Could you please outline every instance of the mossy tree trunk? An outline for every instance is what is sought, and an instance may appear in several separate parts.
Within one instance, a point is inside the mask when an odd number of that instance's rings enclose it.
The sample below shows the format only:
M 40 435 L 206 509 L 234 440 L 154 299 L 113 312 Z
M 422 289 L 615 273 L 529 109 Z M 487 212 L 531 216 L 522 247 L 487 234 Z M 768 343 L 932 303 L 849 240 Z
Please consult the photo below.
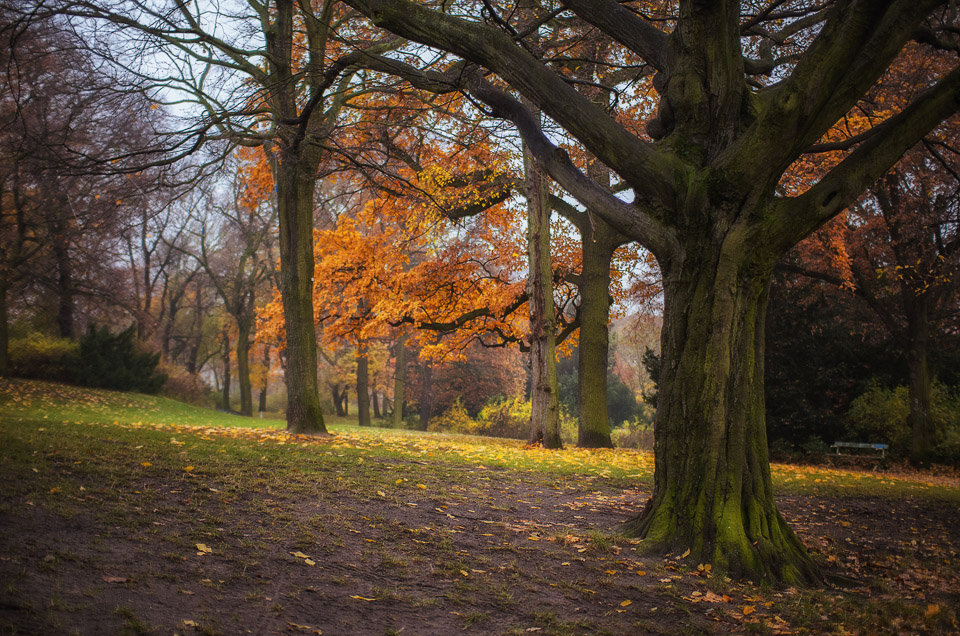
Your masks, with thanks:
M 372 425 L 370 413 L 369 370 L 369 360 L 366 343 L 362 342 L 357 346 L 356 359 L 356 385 L 358 404 L 358 421 L 359 425 L 368 427 Z
M 317 160 L 306 160 L 291 150 L 273 165 L 277 191 L 280 242 L 280 288 L 284 317 L 287 359 L 285 378 L 287 386 L 287 431 L 297 434 L 327 434 L 321 409 L 317 379 L 317 349 L 312 300 L 314 267 L 313 244 L 313 207 L 317 165 Z
M 524 166 L 528 205 L 527 245 L 528 249 L 528 285 L 530 317 L 531 418 L 529 442 L 553 449 L 562 448 L 562 441 L 560 437 L 558 383 L 556 364 L 556 322 L 553 292 L 550 232 L 550 209 L 547 203 L 548 198 L 547 179 L 541 169 L 529 155 L 525 154 Z
M 610 270 L 613 254 L 624 241 L 623 237 L 601 219 L 593 218 L 582 224 L 581 230 L 582 252 L 582 269 L 579 282 L 581 327 L 578 350 L 579 402 L 578 435 L 578 446 L 585 448 L 612 448 L 607 401 L 607 379 L 609 356 L 609 346 Z
M 680 260 L 664 263 L 664 312 L 662 348 L 665 365 L 661 370 L 655 437 L 655 482 L 653 495 L 641 515 L 626 524 L 627 533 L 644 539 L 645 546 L 681 554 L 689 548 L 691 563 L 710 563 L 716 571 L 760 581 L 778 581 L 801 585 L 819 579 L 817 567 L 777 510 L 769 470 L 763 391 L 764 325 L 769 286 L 777 256 L 744 249 L 744 233 L 733 230 L 719 241 L 688 238 Z

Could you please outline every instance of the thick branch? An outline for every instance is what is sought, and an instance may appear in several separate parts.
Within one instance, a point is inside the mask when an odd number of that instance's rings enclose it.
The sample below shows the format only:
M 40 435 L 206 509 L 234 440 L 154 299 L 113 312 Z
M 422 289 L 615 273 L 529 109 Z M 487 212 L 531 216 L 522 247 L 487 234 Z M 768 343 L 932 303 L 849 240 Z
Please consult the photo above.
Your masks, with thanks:
M 781 201 L 784 225 L 788 232 L 783 236 L 792 245 L 816 227 L 852 204 L 863 191 L 879 178 L 909 149 L 921 141 L 925 135 L 943 121 L 960 110 L 960 68 L 957 68 L 924 93 L 905 109 L 878 126 L 877 133 L 865 140 L 838 165 L 805 193 L 797 198 Z

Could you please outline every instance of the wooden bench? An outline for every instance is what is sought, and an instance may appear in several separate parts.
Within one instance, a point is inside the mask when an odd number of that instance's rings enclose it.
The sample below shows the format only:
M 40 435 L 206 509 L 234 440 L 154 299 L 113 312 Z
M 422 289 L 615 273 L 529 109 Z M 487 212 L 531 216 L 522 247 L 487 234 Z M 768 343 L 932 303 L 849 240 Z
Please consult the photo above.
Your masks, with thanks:
M 841 450 L 845 449 L 863 451 L 879 452 L 880 458 L 883 458 L 888 447 L 888 444 L 873 443 L 839 442 L 835 442 L 831 447 L 836 449 L 836 454 L 841 456 Z

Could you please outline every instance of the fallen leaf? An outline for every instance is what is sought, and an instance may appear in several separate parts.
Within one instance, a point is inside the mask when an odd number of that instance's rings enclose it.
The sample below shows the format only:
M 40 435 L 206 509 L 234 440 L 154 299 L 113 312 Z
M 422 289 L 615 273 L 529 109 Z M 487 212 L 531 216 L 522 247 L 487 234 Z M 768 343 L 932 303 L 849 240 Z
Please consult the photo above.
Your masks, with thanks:
M 183 625 L 193 627 L 197 627 L 197 623 L 191 620 L 183 620 L 182 623 Z
M 646 574 L 646 572 L 642 570 L 639 570 L 635 573 L 640 576 L 645 576 Z
M 102 579 L 104 582 L 111 583 L 124 583 L 129 580 L 125 577 L 107 576 L 103 576 Z
M 925 613 L 925 617 L 929 618 L 935 616 L 940 613 L 941 610 L 939 604 L 929 604 Z
M 194 466 L 186 466 L 183 471 L 190 472 L 194 470 Z
M 292 622 L 288 622 L 287 624 L 289 628 L 307 631 L 313 634 L 317 635 L 321 635 L 323 632 L 319 629 L 311 626 L 297 624 Z
M 196 547 L 198 551 L 198 554 L 203 554 L 212 553 L 212 549 L 208 546 L 202 543 L 197 543 Z
M 418 489 L 426 490 L 427 488 L 427 486 L 423 484 L 418 483 L 417 486 Z
M 630 600 L 625 600 L 620 603 L 621 608 L 622 607 L 626 607 L 632 604 L 632 601 Z
M 297 552 L 290 552 L 289 554 L 298 558 L 300 558 L 304 559 L 311 558 L 307 555 L 300 551 L 295 551 Z
M 617 574 L 617 571 L 613 570 L 605 570 L 605 573 L 609 575 L 613 575 Z
M 742 612 L 744 616 L 746 616 L 756 611 L 754 606 L 747 605 L 742 607 Z
M 378 490 L 377 493 L 377 495 L 381 497 L 385 497 L 385 493 L 382 491 Z
M 689 548 L 681 555 L 681 558 L 685 558 L 690 555 L 691 551 Z
M 309 566 L 315 566 L 316 564 L 316 562 L 309 558 L 306 558 L 304 561 L 305 564 Z
M 145 467 L 149 467 L 153 465 L 152 464 L 151 462 L 141 462 L 141 466 Z
M 368 601 L 375 601 L 378 599 L 373 598 L 369 598 L 357 595 L 352 595 L 349 597 L 357 600 Z

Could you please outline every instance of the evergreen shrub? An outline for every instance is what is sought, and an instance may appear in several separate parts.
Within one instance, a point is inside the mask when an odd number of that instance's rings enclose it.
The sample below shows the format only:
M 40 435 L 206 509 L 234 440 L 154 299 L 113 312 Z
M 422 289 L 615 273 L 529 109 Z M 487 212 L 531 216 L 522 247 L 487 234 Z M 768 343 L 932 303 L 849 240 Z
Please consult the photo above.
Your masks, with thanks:
M 81 386 L 147 393 L 157 393 L 163 386 L 168 376 L 156 372 L 160 357 L 158 353 L 151 353 L 140 350 L 135 340 L 133 326 L 115 335 L 105 327 L 95 328 L 91 326 L 79 342 L 79 349 L 71 359 L 69 369 L 72 381 Z

